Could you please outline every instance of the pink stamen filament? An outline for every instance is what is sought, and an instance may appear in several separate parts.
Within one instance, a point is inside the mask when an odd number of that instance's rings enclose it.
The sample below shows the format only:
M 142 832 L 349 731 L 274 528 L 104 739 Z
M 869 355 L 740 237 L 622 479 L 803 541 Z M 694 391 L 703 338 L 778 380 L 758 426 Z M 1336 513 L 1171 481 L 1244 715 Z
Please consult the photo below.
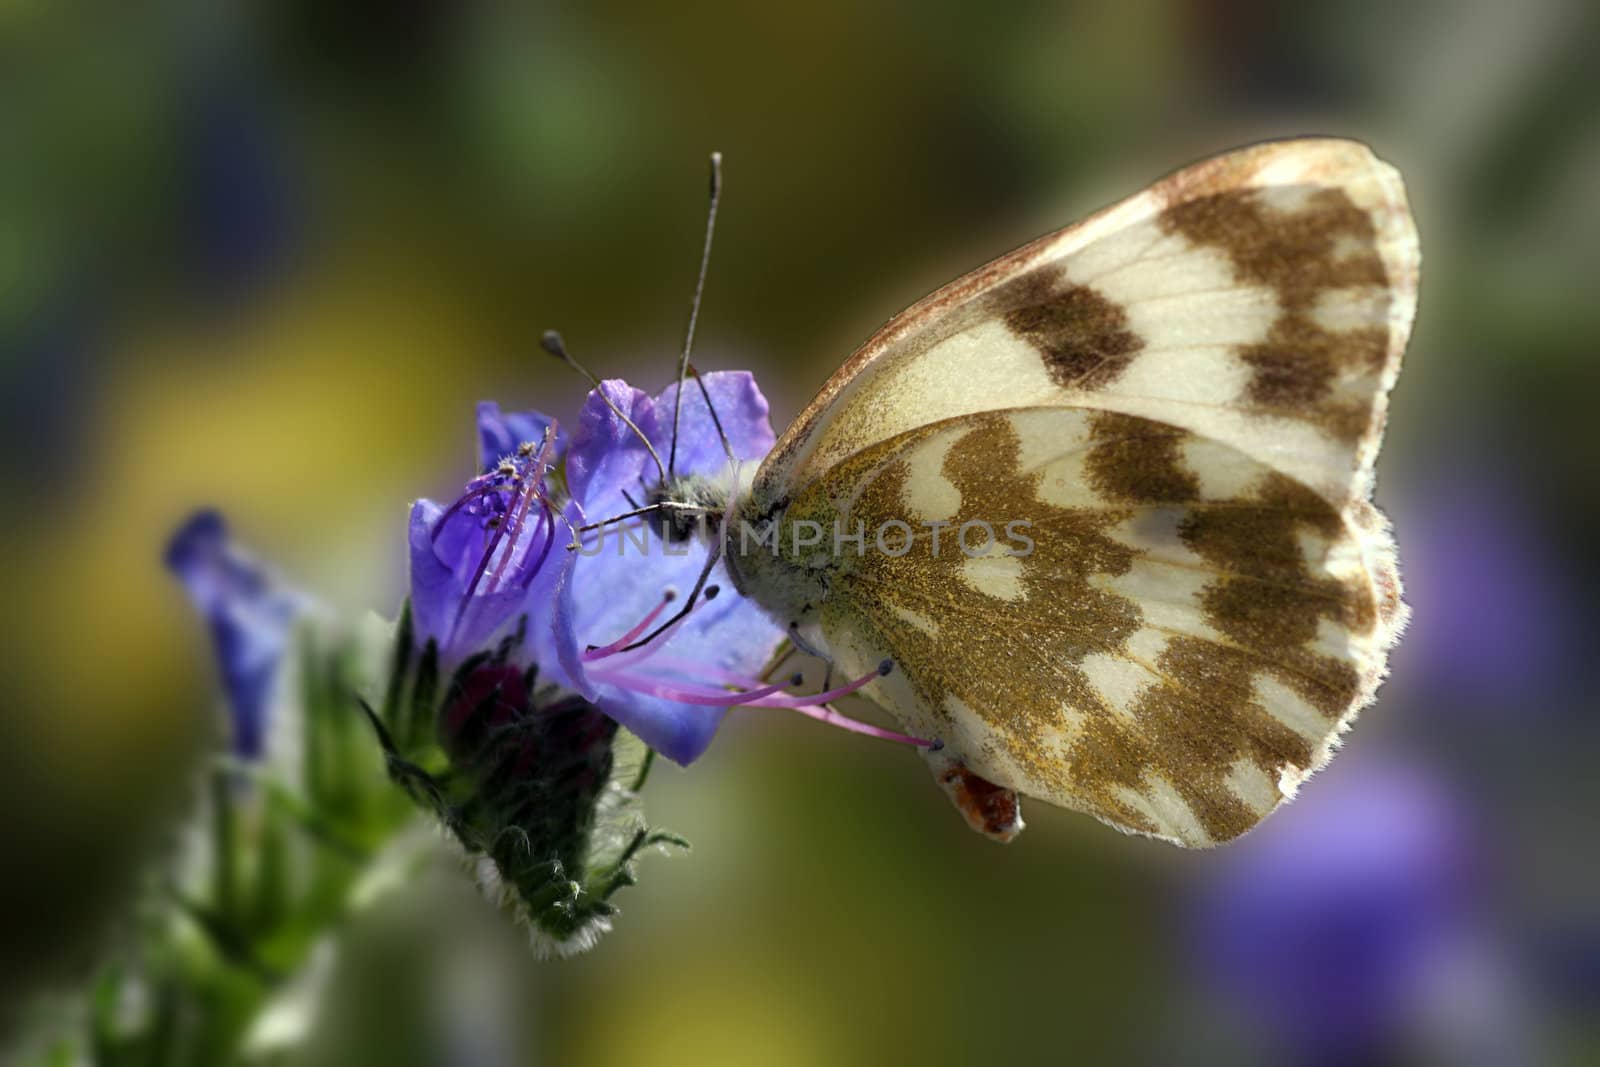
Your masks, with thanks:
M 556 422 L 552 420 L 547 426 L 539 450 L 534 460 L 541 479 L 546 471 L 554 469 L 553 461 L 556 446 L 557 430 Z
M 820 706 L 855 692 L 888 673 L 881 667 L 843 686 L 815 695 L 767 698 L 759 702 L 759 706 L 798 709 L 805 706 Z
M 643 617 L 636 625 L 615 641 L 602 647 L 586 650 L 581 657 L 586 663 L 613 655 L 642 635 L 676 598 L 676 593 L 670 592 L 663 596 L 660 602 Z
M 678 630 L 682 628 L 693 614 L 691 610 L 658 634 L 651 643 L 629 652 L 618 651 L 609 653 L 604 657 L 596 656 L 595 659 L 605 658 L 611 660 L 606 663 L 605 670 L 614 672 L 637 666 L 644 661 L 652 658 L 669 643 Z M 696 609 L 708 601 L 701 600 L 695 605 Z M 624 649 L 627 643 L 618 642 Z
M 714 679 L 716 684 L 736 687 L 740 689 L 756 689 L 768 684 L 764 680 L 713 665 L 669 656 L 659 656 L 652 659 L 651 668 L 676 673 L 686 676 L 704 676 Z M 609 673 L 615 669 L 608 663 L 605 668 Z
M 495 529 L 489 540 L 460 601 L 450 637 L 453 641 L 455 630 L 459 628 L 469 609 L 474 605 L 479 585 L 505 538 L 506 523 L 502 522 Z M 515 541 L 512 540 L 508 554 L 515 551 Z
M 878 670 L 848 685 L 824 694 L 783 698 L 776 695 L 787 689 L 786 685 L 763 686 L 759 681 L 732 671 L 675 659 L 657 659 L 653 666 L 712 675 L 727 684 L 743 687 L 739 691 L 691 688 L 667 681 L 654 681 L 612 670 L 594 673 L 595 680 L 622 688 L 689 704 L 718 707 L 748 706 L 792 710 L 818 721 L 855 733 L 891 742 L 925 748 L 938 748 L 941 742 L 908 735 L 850 718 L 827 706 L 826 700 L 857 690 L 883 674 Z
M 485 594 L 493 593 L 498 590 L 506 569 L 518 550 L 518 542 L 535 496 L 535 484 L 531 479 L 523 486 L 519 487 L 514 513 L 509 523 L 502 523 L 496 532 L 506 544 L 506 548 L 489 579 Z M 469 598 L 475 593 L 476 579 L 468 591 Z M 486 556 L 486 560 L 495 552 L 492 546 Z M 480 566 L 479 577 L 483 573 Z
M 829 725 L 867 736 L 922 748 L 939 748 L 941 742 L 911 736 L 852 719 L 825 705 L 853 693 L 888 673 L 891 664 L 888 660 L 877 669 L 853 681 L 820 694 L 783 697 L 790 684 L 799 684 L 799 675 L 787 683 L 766 685 L 732 671 L 657 655 L 701 604 L 710 602 L 710 595 L 694 604 L 647 643 L 628 654 L 624 650 L 639 639 L 677 597 L 669 594 L 663 597 L 645 616 L 622 636 L 607 645 L 587 649 L 580 655 L 583 663 L 607 662 L 589 676 L 596 682 L 684 704 L 713 707 L 751 706 L 792 710 Z M 688 674 L 709 675 L 739 689 L 719 689 L 666 678 L 650 678 L 628 672 L 646 660 L 653 660 L 653 666 Z M 574 539 L 579 541 L 582 528 L 573 529 Z
M 914 737 L 846 717 L 830 707 L 819 705 L 801 705 L 787 708 L 832 726 L 879 739 L 924 748 L 941 748 L 941 743 L 935 740 Z
M 687 704 L 718 707 L 753 704 L 785 690 L 789 683 L 780 683 L 751 690 L 735 691 L 711 689 L 696 689 L 678 685 L 669 681 L 644 679 L 608 672 L 595 672 L 591 680 L 615 685 L 648 695 Z

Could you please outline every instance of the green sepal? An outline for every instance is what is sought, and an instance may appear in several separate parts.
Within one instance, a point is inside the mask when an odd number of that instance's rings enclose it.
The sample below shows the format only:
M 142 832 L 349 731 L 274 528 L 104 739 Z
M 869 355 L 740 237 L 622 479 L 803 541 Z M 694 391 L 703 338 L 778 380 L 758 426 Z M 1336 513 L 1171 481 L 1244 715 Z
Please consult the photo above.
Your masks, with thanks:
M 554 686 L 539 687 L 537 667 L 516 665 L 528 624 L 525 616 L 500 642 L 455 664 L 440 694 L 440 654 L 436 643 L 390 655 L 391 665 L 406 676 L 388 678 L 380 708 L 362 703 L 393 780 L 418 804 L 433 814 L 462 846 L 487 893 L 529 927 L 536 949 L 546 955 L 568 955 L 592 946 L 617 912 L 614 894 L 637 883 L 635 860 L 649 848 L 688 846 L 680 836 L 647 828 L 639 796 L 655 755 L 595 706 Z M 415 640 L 406 626 L 400 626 L 395 639 Z M 390 711 L 409 708 L 409 717 Z

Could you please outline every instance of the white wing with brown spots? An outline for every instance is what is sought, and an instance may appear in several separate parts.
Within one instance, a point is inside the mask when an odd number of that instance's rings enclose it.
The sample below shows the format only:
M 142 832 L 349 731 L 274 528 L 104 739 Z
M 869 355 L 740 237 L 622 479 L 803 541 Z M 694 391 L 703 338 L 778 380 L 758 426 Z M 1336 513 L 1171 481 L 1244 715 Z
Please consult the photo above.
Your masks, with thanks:
M 1321 496 L 1232 447 L 1162 423 L 1112 412 L 1059 408 L 986 413 L 923 427 L 854 455 L 792 500 L 789 519 L 873 531 L 898 518 L 920 531 L 905 554 L 849 551 L 832 563 L 817 625 L 846 671 L 864 671 L 887 655 L 903 668 L 884 681 L 876 695 L 912 732 L 944 741 L 937 770 L 954 763 L 1020 793 L 1088 812 L 1120 828 L 1200 846 L 1228 840 L 1254 825 L 1328 758 L 1333 742 L 1376 689 L 1399 620 L 1392 573 L 1370 570 L 1357 531 Z M 1013 520 L 1025 520 L 1028 546 L 1003 534 Z M 988 539 L 978 522 L 996 529 L 993 551 L 975 554 Z M 930 523 L 948 523 L 935 547 Z
M 1356 141 L 1308 139 L 1261 144 L 1193 166 L 1074 226 L 1020 248 L 935 293 L 889 322 L 838 371 L 780 440 L 757 478 L 757 499 L 768 503 L 864 448 L 929 422 L 987 410 L 1067 404 L 1104 408 L 1170 423 L 1221 440 L 1312 487 L 1339 506 L 1367 496 L 1387 403 L 1415 311 L 1419 263 L 1418 241 L 1399 174 Z
M 1336 738 L 1373 695 L 1404 619 L 1393 542 L 1370 500 L 1373 464 L 1416 302 L 1419 248 L 1398 173 L 1353 141 L 1305 140 L 1260 145 L 1189 168 L 1118 205 L 1008 255 L 945 288 L 888 323 L 827 384 L 762 465 L 734 517 L 789 544 L 798 523 L 868 534 L 865 550 L 743 554 L 728 540 L 734 579 L 781 621 L 797 623 L 852 672 L 891 657 L 900 668 L 869 690 L 914 733 L 944 740 L 934 772 L 975 828 L 1005 840 L 1022 825 L 1011 790 L 1089 812 L 1121 828 L 1198 846 L 1230 839 L 1256 823 L 1328 758 Z M 950 533 L 979 520 L 996 529 L 1023 521 L 1034 550 L 973 558 L 951 547 Z M 884 552 L 870 534 L 888 522 L 919 530 L 906 552 Z M 941 558 L 929 523 L 948 523 Z

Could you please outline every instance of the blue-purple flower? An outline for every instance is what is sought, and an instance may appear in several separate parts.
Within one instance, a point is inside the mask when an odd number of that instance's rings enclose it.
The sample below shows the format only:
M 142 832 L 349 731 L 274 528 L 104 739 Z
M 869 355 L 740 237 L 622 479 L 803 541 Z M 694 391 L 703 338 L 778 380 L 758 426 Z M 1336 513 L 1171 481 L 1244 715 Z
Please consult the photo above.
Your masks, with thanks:
M 569 445 L 552 419 L 537 413 L 505 414 L 489 403 L 478 411 L 482 473 L 449 508 L 423 500 L 413 509 L 410 533 L 413 619 L 419 641 L 436 640 L 446 661 L 470 655 L 515 620 L 525 619 L 525 653 L 538 666 L 540 679 L 584 697 L 670 759 L 686 764 L 704 753 L 730 704 L 778 698 L 779 687 L 763 686 L 756 678 L 784 634 L 757 606 L 734 594 L 721 564 L 710 573 L 708 592 L 688 614 L 638 648 L 625 647 L 668 618 L 667 607 L 692 589 L 709 552 L 707 537 L 675 544 L 652 534 L 643 521 L 577 535 L 580 526 L 630 511 L 660 485 L 662 473 L 633 424 L 680 476 L 737 485 L 738 465 L 759 460 L 774 444 L 766 402 L 749 373 L 724 371 L 703 377 L 715 417 L 696 383 L 688 386 L 679 418 L 676 454 L 672 442 L 676 385 L 654 399 L 618 381 L 605 382 L 589 396 Z M 564 464 L 566 494 L 552 497 L 551 474 Z
M 1458 717 L 1464 709 L 1501 709 L 1517 715 L 1538 714 L 1560 704 L 1552 695 L 1578 662 L 1570 635 L 1582 630 L 1548 545 L 1533 518 L 1536 510 L 1492 464 L 1462 464 L 1477 476 L 1441 478 L 1396 517 L 1401 542 L 1406 548 L 1406 593 L 1414 611 L 1414 622 L 1395 656 L 1395 682 Z
M 582 550 L 567 552 L 556 593 L 552 628 L 540 632 L 541 667 L 674 761 L 689 764 L 707 749 L 730 703 L 724 687 L 732 683 L 748 694 L 763 688 L 757 676 L 785 634 L 758 606 L 734 593 L 723 563 L 712 569 L 708 584 L 721 594 L 701 601 L 672 629 L 638 650 L 623 650 L 668 615 L 675 596 L 687 596 L 703 567 L 709 547 L 700 539 L 674 545 L 659 537 L 634 539 L 615 527 L 586 536 Z M 673 464 L 672 428 L 677 385 L 655 398 L 614 380 L 600 385 L 618 411 L 592 392 L 582 411 L 567 458 L 568 514 L 574 527 L 631 511 L 660 480 L 653 457 L 616 411 L 626 414 L 662 458 Z M 737 485 L 736 465 L 760 460 L 774 444 L 766 400 L 748 372 L 706 374 L 703 381 L 715 410 L 715 421 L 697 385 L 686 383 L 675 460 L 676 474 Z M 711 536 L 718 534 L 717 515 L 708 518 Z M 722 445 L 724 433 L 733 463 Z
M 232 718 L 232 748 L 238 756 L 252 760 L 263 756 L 276 684 L 296 619 L 308 606 L 304 596 L 281 585 L 261 563 L 231 543 L 223 517 L 213 510 L 197 512 L 172 536 L 165 553 L 165 563 L 183 584 L 195 608 L 209 626 Z
M 654 398 L 619 381 L 604 381 L 589 395 L 569 445 L 552 419 L 537 413 L 505 415 L 493 404 L 479 405 L 479 439 L 487 472 L 469 483 L 461 498 L 447 508 L 422 500 L 411 519 L 412 611 L 418 641 L 435 643 L 447 664 L 485 650 L 499 631 L 521 641 L 520 657 L 531 658 L 540 678 L 592 703 L 666 757 L 686 765 L 705 752 L 730 706 L 785 708 L 864 734 L 922 746 L 933 743 L 844 718 L 827 705 L 875 680 L 889 665 L 821 694 L 786 693 L 794 678 L 770 685 L 761 675 L 786 634 L 760 607 L 735 592 L 722 560 L 706 567 L 738 485 L 774 443 L 766 401 L 748 372 L 719 372 L 686 385 L 680 411 L 676 385 Z M 695 504 L 701 523 L 684 523 L 685 512 L 633 514 L 664 499 Z
M 446 660 L 456 660 L 482 646 L 502 625 L 525 611 L 529 593 L 556 544 L 557 511 L 548 494 L 545 477 L 555 457 L 557 441 L 553 425 L 546 419 L 538 438 L 522 442 L 471 481 L 456 501 L 446 508 L 426 499 L 413 505 L 409 527 L 412 619 L 419 641 L 434 641 Z M 496 410 L 487 418 L 480 411 L 480 424 L 498 422 Z
M 547 431 L 554 431 L 553 455 L 559 457 L 565 454 L 568 443 L 567 435 L 555 420 L 538 412 L 504 413 L 498 404 L 492 401 L 483 401 L 477 407 L 477 425 L 479 444 L 479 468 L 481 473 L 489 473 L 503 460 L 514 455 L 523 443 L 543 443 Z
M 1426 1030 L 1440 984 L 1480 938 L 1471 827 L 1456 797 L 1433 776 L 1407 764 L 1363 764 L 1358 761 L 1337 765 L 1308 793 L 1229 851 L 1219 854 L 1196 899 L 1191 942 L 1197 974 L 1205 988 L 1278 1042 L 1278 1059 L 1334 1063 L 1361 1062 Z

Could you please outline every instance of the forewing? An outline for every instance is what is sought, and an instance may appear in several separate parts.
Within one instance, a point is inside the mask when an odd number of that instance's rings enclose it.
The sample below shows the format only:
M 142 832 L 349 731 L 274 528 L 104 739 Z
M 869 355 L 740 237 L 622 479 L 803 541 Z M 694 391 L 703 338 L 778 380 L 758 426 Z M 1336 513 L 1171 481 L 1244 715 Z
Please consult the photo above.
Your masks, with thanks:
M 1039 406 L 1089 406 L 1153 419 L 1215 439 L 1310 488 L 1341 510 L 1366 499 L 1387 402 L 1415 310 L 1419 252 L 1399 173 L 1354 141 L 1312 139 L 1270 143 L 1232 153 L 1181 171 L 1126 201 L 995 261 L 929 297 L 887 324 L 835 375 L 778 444 L 756 478 L 754 496 L 759 506 L 779 504 L 847 457 L 927 423 L 982 411 Z
M 1387 531 L 1369 508 L 1354 522 L 1315 490 L 1233 446 L 1173 425 L 1110 411 L 1058 408 L 989 412 L 922 427 L 853 455 L 792 500 L 789 517 L 867 533 L 863 553 L 846 548 L 833 562 L 820 626 L 846 670 L 864 670 L 889 655 L 898 668 L 874 690 L 913 732 L 945 741 L 945 752 L 995 783 L 1094 815 L 1118 827 L 1200 846 L 1228 840 L 1254 825 L 1327 758 L 1334 741 L 1375 690 L 1403 614 Z M 990 524 L 1000 543 L 992 554 L 975 558 L 962 548 L 961 527 L 978 522 Z M 920 531 L 904 555 L 897 519 Z M 985 542 L 982 527 L 969 525 L 966 550 Z M 946 522 L 936 552 L 928 524 Z

